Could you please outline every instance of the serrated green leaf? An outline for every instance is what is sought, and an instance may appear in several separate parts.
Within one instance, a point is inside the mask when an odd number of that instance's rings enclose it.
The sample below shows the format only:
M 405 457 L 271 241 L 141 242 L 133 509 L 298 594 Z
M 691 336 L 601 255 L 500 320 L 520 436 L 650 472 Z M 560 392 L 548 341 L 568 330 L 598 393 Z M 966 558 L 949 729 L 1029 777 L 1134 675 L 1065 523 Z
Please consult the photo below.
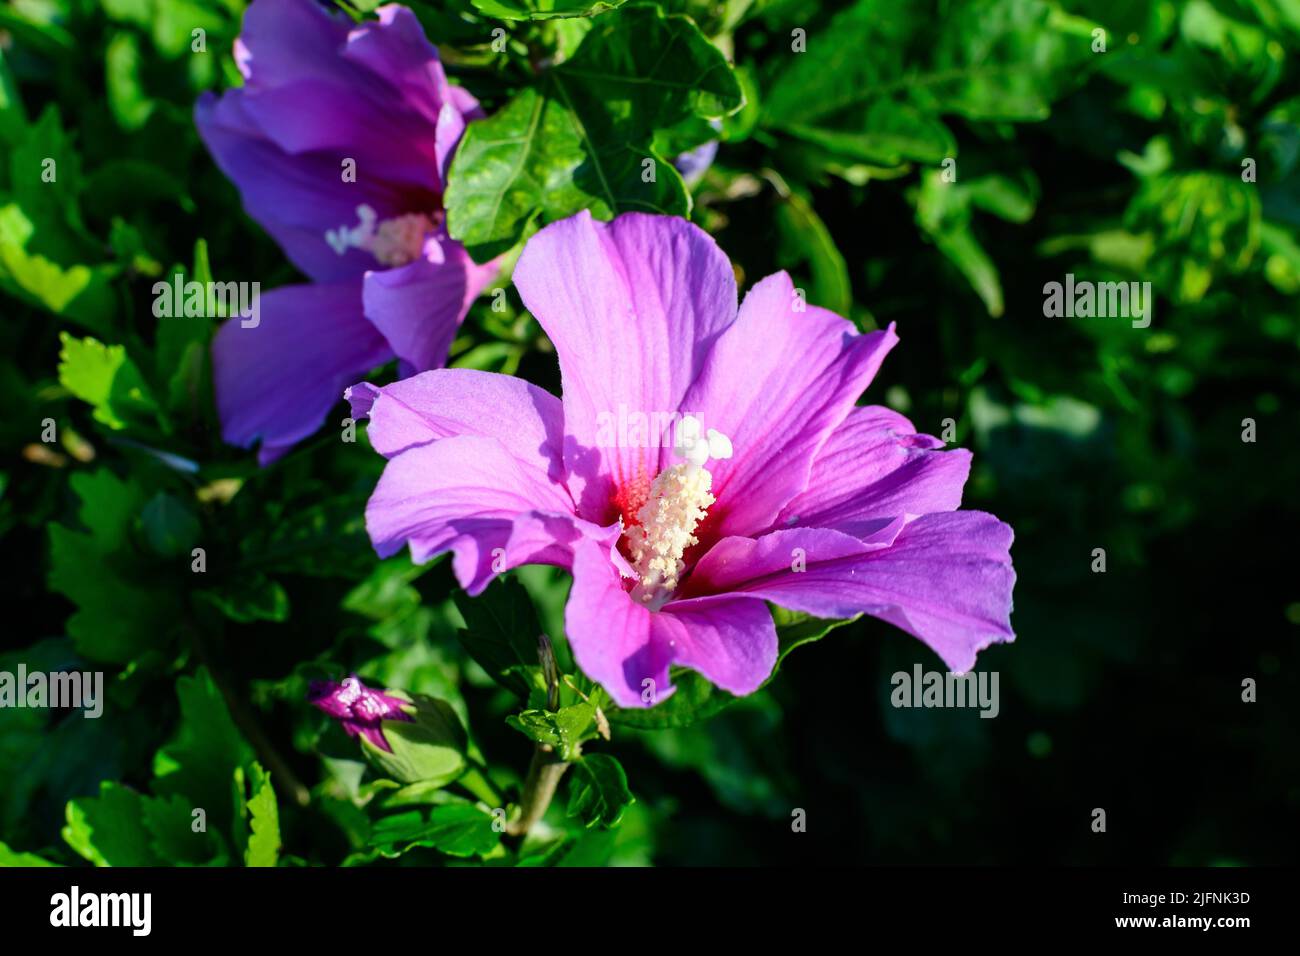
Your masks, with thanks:
M 605 754 L 592 754 L 573 764 L 570 774 L 570 796 L 567 812 L 569 816 L 578 817 L 587 828 L 598 826 L 610 828 L 619 824 L 625 810 L 635 800 L 628 786 L 626 775 L 620 763 L 612 756 Z
M 106 781 L 101 784 L 99 796 L 72 800 L 66 807 L 66 824 L 63 830 L 63 838 L 73 850 L 96 866 L 151 866 L 163 863 L 154 851 L 144 817 L 145 797 L 135 791 L 116 783 Z
M 250 867 L 275 867 L 278 862 L 281 844 L 277 803 L 270 777 L 255 761 L 250 768 L 249 783 L 251 794 L 245 807 L 249 817 L 249 834 L 244 853 L 244 864 Z
M 482 856 L 492 851 L 499 843 L 499 833 L 494 827 L 494 816 L 470 804 L 449 804 L 425 809 L 415 809 L 381 818 L 373 826 L 369 843 L 385 857 L 396 857 L 414 847 L 429 847 L 449 855 L 459 857 Z
M 974 120 L 1031 121 L 1046 119 L 1052 102 L 1083 81 L 1087 71 L 1103 58 L 1091 54 L 1093 23 L 1067 14 L 1043 0 L 977 0 L 959 5 L 935 21 L 925 16 L 903 16 L 890 0 L 862 0 L 834 16 L 825 28 L 807 39 L 805 52 L 781 52 L 768 62 L 771 82 L 763 103 L 762 124 L 815 144 L 844 160 L 887 167 L 907 162 L 934 164 L 956 153 L 955 139 L 939 117 L 952 113 Z
M 599 219 L 634 210 L 684 216 L 690 209 L 689 192 L 671 163 L 652 149 L 655 131 L 673 127 L 691 115 L 717 119 L 742 105 L 742 90 L 724 57 L 687 17 L 664 15 L 657 7 L 634 4 L 597 18 L 572 58 L 546 72 L 491 117 L 471 124 L 460 144 L 451 169 L 446 197 L 449 231 L 481 262 L 512 247 L 536 219 L 550 222 L 589 208 Z
M 530 709 L 506 718 L 507 724 L 537 742 L 554 748 L 562 760 L 572 760 L 578 755 L 581 743 L 599 736 L 594 706 L 587 702 L 580 702 L 552 712 L 538 709 Z
M 252 752 L 235 725 L 220 692 L 205 669 L 200 668 L 193 676 L 183 676 L 176 681 L 181 713 L 180 727 L 173 740 L 158 751 L 154 759 L 154 793 L 160 795 L 181 794 L 195 807 L 206 810 L 210 827 L 227 830 L 236 814 L 232 799 L 232 773 L 252 763 Z
M 78 531 L 60 524 L 49 525 L 50 553 L 49 587 L 68 596 L 79 608 L 65 626 L 79 653 L 91 660 L 124 663 L 158 645 L 171 633 L 179 616 L 180 600 L 169 588 L 155 586 L 156 569 L 143 564 L 130 544 L 130 531 L 144 503 L 142 491 L 134 481 L 121 481 L 106 468 L 72 476 L 71 487 L 81 500 L 79 519 L 89 532 Z
M 77 264 L 66 267 L 37 251 L 36 226 L 26 212 L 15 203 L 0 206 L 0 286 L 18 297 L 28 299 L 56 314 L 63 315 L 80 322 L 93 330 L 108 329 L 115 306 L 109 281 L 116 273 L 115 267 L 93 267 Z
M 62 333 L 59 372 L 59 382 L 74 395 L 93 406 L 95 418 L 113 429 L 123 429 L 132 421 L 149 421 L 157 411 L 157 405 L 137 367 L 127 356 L 125 348 L 119 345 L 106 346 L 93 338 L 78 340 L 67 333 Z

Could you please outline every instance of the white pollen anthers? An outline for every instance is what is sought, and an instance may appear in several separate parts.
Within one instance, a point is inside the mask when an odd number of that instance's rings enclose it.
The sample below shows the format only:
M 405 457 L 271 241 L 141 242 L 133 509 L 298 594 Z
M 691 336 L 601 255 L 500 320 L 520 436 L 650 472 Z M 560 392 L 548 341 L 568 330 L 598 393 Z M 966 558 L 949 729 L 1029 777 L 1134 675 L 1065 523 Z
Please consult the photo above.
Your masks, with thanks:
M 637 514 L 638 523 L 626 531 L 634 571 L 638 579 L 631 593 L 633 598 L 657 611 L 666 602 L 677 586 L 684 567 L 683 556 L 687 548 L 699 542 L 693 533 L 715 500 L 710 492 L 712 475 L 704 466 L 710 458 L 723 459 L 732 457 L 731 440 L 712 428 L 705 437 L 701 435 L 701 423 L 694 416 L 684 416 L 678 427 L 674 452 L 687 460 L 665 470 L 653 480 L 648 498 Z
M 352 247 L 370 252 L 381 265 L 392 267 L 406 265 L 422 256 L 425 237 L 436 227 L 433 219 L 424 213 L 410 213 L 380 221 L 374 209 L 367 204 L 357 206 L 358 225 L 349 228 L 345 226 L 326 231 L 325 240 L 337 254 L 343 255 Z
M 337 697 L 340 702 L 349 706 L 356 702 L 356 700 L 362 696 L 363 688 L 359 680 L 353 677 L 349 676 L 342 681 Z

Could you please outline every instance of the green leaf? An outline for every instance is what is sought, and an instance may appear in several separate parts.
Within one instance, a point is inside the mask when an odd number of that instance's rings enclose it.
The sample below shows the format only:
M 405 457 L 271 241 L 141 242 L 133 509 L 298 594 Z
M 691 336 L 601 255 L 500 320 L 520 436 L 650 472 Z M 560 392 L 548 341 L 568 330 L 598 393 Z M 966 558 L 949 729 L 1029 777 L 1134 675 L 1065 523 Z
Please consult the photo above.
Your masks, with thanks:
M 939 164 L 943 159 L 957 156 L 956 140 L 946 125 L 938 118 L 915 105 L 891 99 L 880 99 L 868 105 L 860 123 L 843 123 L 844 128 L 820 126 L 793 120 L 780 124 L 784 131 L 851 160 L 883 166 L 895 166 L 910 161 L 927 164 Z
M 1261 28 L 1226 16 L 1208 0 L 1192 0 L 1182 8 L 1180 31 L 1183 38 L 1192 45 L 1211 52 L 1250 90 L 1250 97 L 1255 103 L 1264 100 L 1280 78 L 1286 61 L 1286 50 Z
M 635 800 L 628 786 L 626 775 L 620 763 L 613 757 L 606 754 L 590 754 L 574 764 L 571 771 L 569 800 L 567 812 L 569 816 L 578 817 L 587 828 L 598 826 L 610 828 L 618 824 L 627 808 Z
M 529 669 L 538 667 L 538 638 L 541 630 L 532 601 L 523 586 L 512 577 L 503 577 L 492 583 L 478 598 L 471 598 L 459 589 L 454 593 L 453 599 L 467 626 L 456 633 L 467 653 L 491 676 L 503 686 L 526 700 L 533 685 L 526 675 Z
M 245 811 L 250 816 L 248 841 L 244 851 L 244 864 L 249 867 L 273 867 L 277 865 L 281 844 L 277 803 L 270 777 L 255 761 L 250 768 L 249 783 L 252 793 L 246 804 Z
M 237 10 L 242 8 L 225 2 L 214 3 L 209 0 L 167 0 L 154 4 L 151 16 L 152 35 L 154 43 L 161 54 L 170 59 L 191 53 L 193 29 L 203 29 L 207 35 L 208 50 L 212 50 L 214 45 L 220 42 L 217 38 L 224 36 L 229 37 L 227 26 L 229 22 L 223 16 L 222 9 Z
M 204 405 L 209 402 L 212 388 L 208 350 L 214 326 L 207 318 L 174 316 L 161 318 L 158 323 L 157 346 L 155 353 L 155 380 L 167 383 L 167 409 L 186 415 L 188 421 L 200 418 Z M 193 264 L 188 279 L 205 285 L 212 280 L 206 241 L 199 239 L 195 244 Z M 166 279 L 173 283 L 175 274 L 184 271 L 178 265 Z
M 374 823 L 369 843 L 385 857 L 396 857 L 414 847 L 429 847 L 449 855 L 459 857 L 484 856 L 499 845 L 499 834 L 493 825 L 493 816 L 473 805 L 458 803 L 432 807 L 428 809 L 415 809 L 384 817 Z
M 433 562 L 417 565 L 411 560 L 409 552 L 404 551 L 379 562 L 369 576 L 350 590 L 341 603 L 343 609 L 376 621 L 382 621 L 409 613 L 419 608 L 421 601 L 420 592 L 411 584 L 434 566 Z
M 979 296 L 991 316 L 1000 316 L 1004 311 L 1003 294 L 997 268 L 972 231 L 971 195 L 966 186 L 957 182 L 947 182 L 940 171 L 932 170 L 923 177 L 916 198 L 917 222 L 947 259 L 953 263 Z
M 690 209 L 690 195 L 671 162 L 653 151 L 654 132 L 672 127 L 692 115 L 717 119 L 741 107 L 744 95 L 727 61 L 686 16 L 665 16 L 657 6 L 633 5 L 597 18 L 572 58 L 546 72 L 491 117 L 470 124 L 453 160 L 446 197 L 449 231 L 481 262 L 515 245 L 535 220 L 553 221 L 586 209 L 602 219 L 630 209 L 684 216 Z M 655 173 L 652 183 L 642 178 L 647 169 Z
M 124 31 L 117 33 L 109 43 L 105 53 L 107 99 L 111 110 L 119 125 L 125 130 L 136 130 L 144 125 L 152 114 L 156 104 L 144 90 L 140 74 L 142 57 L 136 34 Z
M 29 128 L 23 142 L 13 149 L 9 160 L 10 186 L 14 200 L 40 229 L 38 239 L 63 262 L 88 258 L 96 252 L 96 243 L 78 219 L 78 197 L 82 184 L 81 161 L 74 146 L 71 134 L 64 130 L 58 107 L 50 104 Z
M 115 306 L 110 283 L 116 268 L 79 265 L 64 266 L 34 249 L 38 242 L 37 229 L 32 218 L 19 206 L 11 203 L 0 207 L 0 287 L 19 297 L 31 300 L 52 312 L 76 320 L 93 329 L 107 329 Z
M 332 577 L 365 577 L 374 569 L 376 559 L 365 530 L 364 497 L 357 494 L 347 494 L 312 502 L 301 507 L 287 508 L 280 501 L 274 504 L 259 527 L 244 538 L 241 547 L 243 568 L 262 572 Z
M 599 736 L 594 706 L 587 702 L 580 702 L 552 712 L 538 709 L 530 709 L 506 718 L 507 724 L 537 742 L 555 748 L 561 759 L 567 761 L 572 760 L 578 755 L 581 743 Z
M 142 491 L 134 481 L 120 481 L 110 470 L 101 468 L 93 473 L 75 473 L 69 483 L 81 501 L 79 519 L 89 532 L 81 532 L 57 523 L 49 525 L 50 555 L 49 587 L 68 596 L 78 608 L 65 627 L 80 654 L 91 660 L 124 663 L 158 645 L 170 634 L 180 616 L 180 598 L 170 589 L 157 587 L 155 567 L 144 565 L 130 544 L 130 532 L 144 504 Z
M 140 372 L 120 345 L 106 346 L 93 338 L 77 339 L 65 332 L 60 335 L 62 349 L 60 353 L 59 380 L 71 393 L 94 407 L 94 418 L 116 430 L 125 428 L 129 422 L 147 422 L 152 420 L 158 408 Z
M 627 0 L 472 0 L 475 7 L 487 15 L 506 20 L 540 20 L 556 18 L 590 17 L 621 6 Z
M 145 796 L 117 783 L 105 781 L 101 784 L 99 797 L 82 798 L 69 802 L 66 809 L 66 824 L 63 830 L 63 838 L 73 850 L 96 866 L 154 866 L 163 863 L 154 851 L 144 816 Z
M 145 506 L 141 513 L 141 523 L 148 546 L 158 555 L 167 558 L 174 558 L 188 554 L 198 541 L 201 525 L 192 510 L 176 497 L 160 491 Z
M 204 830 L 194 831 L 195 815 L 189 801 L 177 794 L 166 798 L 145 799 L 142 807 L 144 824 L 150 835 L 152 848 L 159 858 L 171 865 L 183 864 L 188 865 L 223 864 L 227 857 L 214 833 Z
M 290 612 L 290 600 L 284 588 L 276 581 L 257 571 L 236 575 L 233 579 L 223 582 L 219 587 L 196 592 L 196 598 L 214 607 L 231 620 L 241 623 L 249 623 L 262 620 L 280 622 L 287 620 Z
M 861 615 L 846 619 L 824 619 L 778 607 L 773 607 L 773 616 L 778 636 L 778 658 L 772 674 L 764 684 L 764 687 L 773 680 L 789 653 L 798 647 L 820 640 L 833 630 L 857 620 Z
M 1265 266 L 1265 275 L 1269 282 L 1280 292 L 1287 295 L 1295 295 L 1300 292 L 1300 244 L 1285 229 L 1264 221 L 1260 228 L 1261 250 L 1266 257 Z
M 59 865 L 32 853 L 21 853 L 13 850 L 0 840 L 0 868 L 55 867 Z
M 1179 303 L 1200 301 L 1216 278 L 1240 273 L 1250 265 L 1260 244 L 1261 204 L 1258 188 L 1235 177 L 1206 172 L 1161 175 L 1144 183 L 1125 213 L 1125 228 L 1134 233 L 1149 233 L 1157 240 L 1148 267 L 1156 286 Z
M 1101 59 L 1091 53 L 1091 22 L 1067 15 L 1045 0 L 978 0 L 957 5 L 936 20 L 898 9 L 892 0 L 860 0 L 807 40 L 807 52 L 777 55 L 770 62 L 770 85 L 763 102 L 762 125 L 803 139 L 847 160 L 887 167 L 911 161 L 933 165 L 957 152 L 954 137 L 939 117 L 954 113 L 973 120 L 1030 121 L 1046 119 L 1051 103 L 1082 82 L 1088 69 Z
M 777 224 L 780 231 L 781 242 L 778 252 L 778 262 L 788 269 L 799 263 L 807 262 L 812 276 L 812 286 L 806 296 L 806 301 L 846 317 L 852 311 L 852 290 L 847 266 L 830 233 L 807 197 L 798 192 L 786 190 L 777 209 Z
M 1091 51 L 1094 23 L 1065 13 L 1053 4 L 1038 0 L 987 0 L 959 5 L 943 18 L 943 29 L 934 51 L 933 74 L 909 78 L 909 87 L 923 94 L 931 109 L 976 120 L 1024 121 L 1042 120 L 1049 115 L 1051 103 L 1082 82 L 1100 58 Z
M 193 676 L 183 676 L 176 682 L 181 714 L 180 727 L 173 740 L 158 751 L 154 759 L 154 793 L 159 795 L 180 794 L 190 801 L 191 807 L 204 808 L 210 824 L 224 830 L 232 823 L 236 809 L 232 802 L 232 773 L 252 763 L 253 754 L 234 723 L 219 690 L 205 669 L 200 668 Z

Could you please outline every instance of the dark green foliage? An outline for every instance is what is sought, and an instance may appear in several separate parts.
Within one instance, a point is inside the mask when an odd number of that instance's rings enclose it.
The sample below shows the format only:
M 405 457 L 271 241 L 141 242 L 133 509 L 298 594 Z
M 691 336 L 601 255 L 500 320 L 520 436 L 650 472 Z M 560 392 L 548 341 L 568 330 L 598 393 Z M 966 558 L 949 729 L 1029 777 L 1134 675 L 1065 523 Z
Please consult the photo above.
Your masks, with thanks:
M 688 215 L 715 235 L 748 285 L 784 267 L 810 299 L 872 330 L 896 321 L 901 341 L 867 396 L 976 453 L 964 506 L 993 512 L 1016 528 L 1016 643 L 985 651 L 978 668 L 1000 673 L 1001 714 L 891 707 L 891 674 L 942 665 L 922 644 L 871 618 L 835 623 L 779 612 L 780 671 L 759 693 L 739 701 L 690 672 L 674 673 L 676 695 L 651 710 L 622 710 L 580 673 L 563 638 L 564 574 L 527 568 L 467 599 L 444 562 L 378 561 L 364 531 L 364 504 L 384 464 L 363 439 L 340 442 L 341 402 L 319 434 L 267 469 L 220 441 L 207 354 L 215 321 L 153 316 L 153 284 L 173 277 L 256 279 L 268 290 L 298 278 L 202 149 L 190 117 L 195 97 L 239 81 L 231 54 L 242 0 L 55 0 L 0 7 L 0 528 L 5 550 L 0 669 L 102 671 L 104 715 L 0 707 L 0 865 L 448 864 L 555 865 L 944 861 L 1192 864 L 1294 862 L 1300 770 L 1295 742 L 1300 595 L 1295 569 L 1300 506 L 1300 12 L 1291 0 L 761 0 L 571 3 L 560 0 L 414 0 L 453 77 L 480 97 L 490 118 L 471 126 L 450 172 L 449 227 L 480 260 L 509 250 L 539 225 L 587 208 L 600 218 L 633 208 Z M 456 740 L 448 766 L 427 780 L 399 780 L 305 701 L 309 681 L 349 674 L 426 699 Z M 518 374 L 558 391 L 554 354 L 511 290 L 502 313 L 479 301 L 453 348 L 452 364 Z M 1075 280 L 1152 283 L 1151 321 L 1046 315 L 1045 285 Z M 525 839 L 507 833 L 531 754 L 540 746 L 571 762 L 543 822 Z M 670 160 L 717 136 L 715 164 L 690 190 Z M 1092 807 L 1110 814 L 1104 841 L 1088 830 Z M 1244 679 L 1257 682 L 1257 703 L 1242 702 Z

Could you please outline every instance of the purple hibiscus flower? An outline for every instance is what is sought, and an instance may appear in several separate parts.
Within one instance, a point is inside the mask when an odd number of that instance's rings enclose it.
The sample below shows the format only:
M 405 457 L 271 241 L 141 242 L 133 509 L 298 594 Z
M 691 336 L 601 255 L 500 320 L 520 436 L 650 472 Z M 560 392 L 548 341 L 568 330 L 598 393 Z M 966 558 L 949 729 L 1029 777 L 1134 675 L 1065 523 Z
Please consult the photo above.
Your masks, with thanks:
M 386 720 L 412 721 L 413 717 L 402 708 L 407 702 L 364 686 L 354 673 L 341 682 L 325 681 L 312 681 L 309 686 L 308 701 L 339 722 L 350 737 L 363 736 L 381 750 L 391 753 L 392 749 L 382 732 L 382 722 Z
M 435 370 L 380 389 L 364 383 L 348 390 L 356 417 L 370 416 L 370 443 L 389 460 L 367 508 L 367 527 L 379 555 L 389 556 L 407 544 L 417 563 L 451 549 L 455 573 L 467 591 L 478 594 L 499 571 L 530 562 L 569 568 L 574 580 L 566 611 L 566 631 L 579 665 L 623 706 L 644 706 L 670 694 L 669 666 L 683 664 L 736 695 L 752 692 L 772 673 L 778 638 L 766 601 L 828 619 L 871 613 L 921 638 L 954 670 L 966 671 L 989 643 L 1011 640 L 1011 529 L 989 514 L 957 510 L 971 457 L 915 430 L 907 419 L 883 407 L 855 405 L 897 339 L 893 329 L 864 334 L 833 313 L 806 304 L 784 271 L 757 282 L 739 307 L 731 263 L 707 234 L 682 219 L 628 213 L 605 225 L 584 213 L 544 228 L 528 242 L 513 276 L 524 301 L 556 346 L 563 383 L 563 399 L 518 379 L 469 370 Z
M 313 283 L 275 289 L 261 297 L 257 324 L 227 321 L 213 343 L 215 390 L 225 441 L 246 447 L 261 439 L 259 461 L 267 464 L 319 427 L 342 389 L 368 370 L 397 357 L 403 374 L 443 366 L 457 329 L 470 304 L 495 273 L 495 265 L 477 266 L 445 232 L 442 199 L 448 165 L 468 121 L 482 115 L 474 97 L 448 82 L 436 53 L 411 10 L 394 4 L 378 8 L 378 21 L 356 24 L 307 0 L 256 0 L 247 11 L 234 53 L 245 84 L 218 97 L 206 93 L 194 108 L 198 130 L 220 168 L 236 183 L 248 214 L 263 226 Z

